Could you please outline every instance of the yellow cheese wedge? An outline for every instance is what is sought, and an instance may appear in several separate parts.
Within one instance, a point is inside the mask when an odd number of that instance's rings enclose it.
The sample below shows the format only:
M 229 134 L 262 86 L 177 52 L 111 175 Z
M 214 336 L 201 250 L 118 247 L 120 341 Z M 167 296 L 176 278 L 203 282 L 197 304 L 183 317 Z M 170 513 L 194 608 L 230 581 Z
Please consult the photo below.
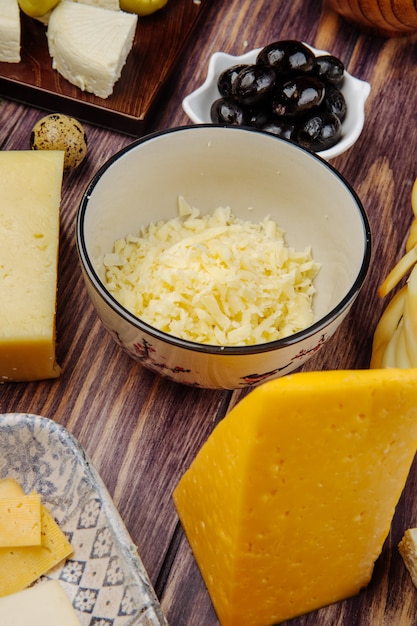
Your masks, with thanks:
M 36 585 L 30 588 L 0 599 L 0 623 L 5 626 L 81 626 L 73 608 L 60 583 L 56 580 L 50 580 Z
M 41 504 L 39 495 L 36 493 L 32 493 L 23 496 L 4 499 L 0 499 L 0 547 L 26 546 L 37 545 L 41 545 Z
M 59 212 L 64 156 L 64 151 L 0 151 L 0 186 L 1 190 L 0 221 L 0 381 L 24 381 L 58 377 L 60 370 L 55 361 L 55 322 L 57 279 L 57 261 L 59 230 Z
M 375 561 L 380 553 L 417 447 L 417 369 L 312 372 L 290 375 L 267 383 L 249 393 L 217 426 L 173 492 L 174 502 L 222 626 L 267 626 L 296 616 L 356 594 L 370 581 Z
M 0 597 L 19 591 L 28 586 L 69 556 L 73 551 L 72 546 L 59 526 L 45 506 L 41 504 L 41 546 L 26 546 L 9 548 L 0 546 Z M 23 492 L 21 486 L 11 478 L 0 482 L 0 497 L 5 491 L 9 494 L 18 496 Z

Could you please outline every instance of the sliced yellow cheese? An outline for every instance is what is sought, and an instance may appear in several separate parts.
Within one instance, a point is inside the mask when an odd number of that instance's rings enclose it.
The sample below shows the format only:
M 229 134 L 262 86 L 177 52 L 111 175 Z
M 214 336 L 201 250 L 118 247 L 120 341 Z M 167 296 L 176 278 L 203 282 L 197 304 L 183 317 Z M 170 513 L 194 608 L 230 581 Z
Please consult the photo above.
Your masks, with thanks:
M 312 372 L 295 374 L 266 383 L 248 394 L 215 429 L 174 491 L 174 502 L 222 626 L 256 626 L 277 623 L 356 594 L 370 581 L 375 561 L 380 553 L 417 447 L 417 369 L 387 370 Z
M 0 547 L 26 546 L 41 545 L 41 504 L 39 495 L 36 493 L 31 493 L 23 496 L 4 499 L 0 499 Z
M 56 580 L 50 580 L 36 585 L 30 588 L 10 595 L 0 599 L 0 623 L 5 626 L 81 626 L 73 608 L 60 583 Z
M 10 477 L 8 477 L 0 480 L 0 499 L 4 499 L 18 497 L 24 495 L 24 491 L 20 484 L 14 479 Z
M 58 377 L 60 370 L 55 361 L 55 323 L 57 280 L 57 261 L 59 234 L 59 214 L 64 155 L 62 151 L 0 151 L 0 186 L 2 195 L 0 207 L 0 381 L 24 381 Z
M 0 546 L 0 597 L 19 591 L 28 586 L 69 556 L 73 551 L 72 546 L 59 526 L 45 506 L 41 504 L 41 546 L 27 546 L 8 548 Z M 6 481 L 0 481 L 0 497 L 5 491 L 9 494 L 18 496 L 22 493 L 22 489 L 18 483 L 12 479 L 6 479 Z

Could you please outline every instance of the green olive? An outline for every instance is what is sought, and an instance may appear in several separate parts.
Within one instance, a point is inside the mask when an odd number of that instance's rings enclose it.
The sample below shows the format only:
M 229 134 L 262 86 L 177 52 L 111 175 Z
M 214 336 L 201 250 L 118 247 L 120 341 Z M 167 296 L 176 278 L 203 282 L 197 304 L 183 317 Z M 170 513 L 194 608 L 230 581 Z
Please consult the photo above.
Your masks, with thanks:
M 32 129 L 30 137 L 30 147 L 34 150 L 62 150 L 65 152 L 64 161 L 64 169 L 74 169 L 79 166 L 84 159 L 87 153 L 87 137 L 84 129 L 80 122 L 74 118 L 58 113 L 54 113 L 41 118 Z

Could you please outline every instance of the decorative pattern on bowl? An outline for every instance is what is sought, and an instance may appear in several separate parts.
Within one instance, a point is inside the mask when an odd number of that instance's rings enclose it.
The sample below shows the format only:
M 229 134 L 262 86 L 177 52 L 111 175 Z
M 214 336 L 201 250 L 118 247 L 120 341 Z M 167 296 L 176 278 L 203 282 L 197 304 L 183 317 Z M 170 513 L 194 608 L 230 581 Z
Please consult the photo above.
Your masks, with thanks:
M 131 344 L 124 341 L 116 329 L 108 328 L 109 332 L 117 344 L 121 346 L 132 358 L 140 363 L 145 367 L 176 382 L 198 387 L 203 386 L 191 381 L 199 379 L 202 374 L 201 370 L 195 370 L 179 365 L 169 365 L 164 357 L 158 353 L 152 342 L 144 336 L 141 341 Z M 324 345 L 331 335 L 324 333 L 315 335 L 311 347 L 303 347 L 294 355 L 288 357 L 288 361 L 284 364 L 270 369 L 264 367 L 258 371 L 243 374 L 239 376 L 239 382 L 234 383 L 235 388 L 244 388 L 258 385 L 266 381 L 291 372 L 298 368 Z M 268 363 L 267 359 L 263 360 Z
M 355 192 L 331 164 L 293 143 L 254 129 L 210 124 L 197 124 L 157 132 L 137 140 L 112 157 L 94 176 L 84 193 L 77 216 L 76 242 L 86 287 L 97 314 L 115 341 L 132 357 L 146 367 L 179 383 L 214 389 L 229 389 L 251 386 L 288 373 L 300 367 L 336 330 L 347 314 L 363 284 L 370 263 L 371 237 L 369 223 L 360 201 Z M 178 214 L 177 199 L 181 194 L 204 214 L 219 206 L 228 206 L 239 219 L 247 219 L 249 210 L 251 221 L 258 222 L 268 216 L 279 224 L 286 235 L 288 245 L 296 249 L 310 248 L 321 267 L 315 281 L 314 322 L 305 329 L 276 341 L 241 346 L 215 345 L 187 341 L 151 326 L 120 304 L 105 287 L 104 256 L 113 249 L 114 241 L 153 221 L 170 219 Z
M 217 87 L 217 80 L 221 72 L 230 67 L 237 64 L 254 63 L 261 48 L 249 51 L 240 57 L 221 52 L 214 53 L 210 58 L 206 80 L 200 87 L 185 97 L 182 104 L 185 112 L 192 121 L 198 124 L 211 122 L 210 113 L 211 104 L 220 96 Z M 365 120 L 364 107 L 371 89 L 370 84 L 351 75 L 345 71 L 344 76 L 344 82 L 341 90 L 346 100 L 348 107 L 346 117 L 342 125 L 343 135 L 339 142 L 333 147 L 318 153 L 322 158 L 329 160 L 343 153 L 355 143 L 361 134 Z M 329 53 L 323 50 L 316 49 L 306 44 L 314 52 L 317 57 Z
M 103 483 L 83 449 L 76 440 L 66 429 L 47 418 L 29 414 L 0 414 L 0 478 L 11 477 L 16 479 L 26 492 L 37 489 L 43 501 L 73 545 L 75 551 L 67 561 L 50 572 L 43 579 L 54 578 L 59 580 L 72 604 L 82 626 L 167 626 L 150 581 L 134 545 Z

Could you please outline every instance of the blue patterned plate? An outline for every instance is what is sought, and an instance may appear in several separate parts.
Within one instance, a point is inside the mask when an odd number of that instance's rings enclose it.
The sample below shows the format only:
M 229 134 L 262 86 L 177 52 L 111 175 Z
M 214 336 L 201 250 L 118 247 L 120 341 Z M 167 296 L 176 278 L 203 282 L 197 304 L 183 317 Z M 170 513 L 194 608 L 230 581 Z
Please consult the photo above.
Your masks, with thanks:
M 49 419 L 35 415 L 17 414 L 0 414 L 0 478 L 11 477 L 19 481 L 25 492 L 36 489 L 46 505 L 70 540 L 74 548 L 71 558 L 62 566 L 58 566 L 45 577 L 59 579 L 73 605 L 82 626 L 167 626 L 152 586 L 135 547 L 100 477 L 95 470 L 85 452 L 76 440 L 66 429 Z

